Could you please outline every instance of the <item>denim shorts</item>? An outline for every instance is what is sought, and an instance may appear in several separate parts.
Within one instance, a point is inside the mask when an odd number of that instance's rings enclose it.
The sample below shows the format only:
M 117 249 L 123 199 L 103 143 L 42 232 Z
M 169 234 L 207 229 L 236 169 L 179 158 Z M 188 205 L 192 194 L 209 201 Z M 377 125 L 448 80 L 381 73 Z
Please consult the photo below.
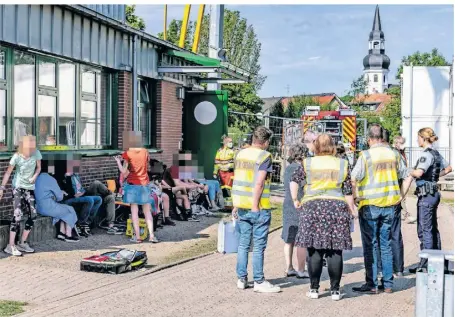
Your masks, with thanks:
M 124 189 L 123 200 L 124 203 L 141 205 L 154 203 L 150 187 L 146 185 L 145 186 L 141 185 L 138 185 L 124 184 L 123 191 Z

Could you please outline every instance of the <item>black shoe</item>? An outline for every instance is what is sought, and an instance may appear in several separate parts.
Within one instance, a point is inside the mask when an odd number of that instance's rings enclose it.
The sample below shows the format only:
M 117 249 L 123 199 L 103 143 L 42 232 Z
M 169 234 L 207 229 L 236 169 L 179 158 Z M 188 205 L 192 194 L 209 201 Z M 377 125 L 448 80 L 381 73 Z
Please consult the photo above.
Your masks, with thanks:
M 418 272 L 426 272 L 426 268 L 424 268 L 417 266 L 419 267 L 411 268 L 409 269 L 409 273 L 414 274 L 416 274 Z
M 366 285 L 368 284 L 364 284 L 360 287 L 354 287 L 353 286 L 352 291 L 365 294 L 371 295 L 375 295 L 379 293 L 379 291 L 373 287 Z
M 162 224 L 166 226 L 176 226 L 176 223 L 172 221 L 169 217 L 166 217 Z
M 65 241 L 66 237 L 67 238 L 66 234 L 59 232 L 57 236 L 57 238 L 58 240 Z
M 65 240 L 67 242 L 79 242 L 79 239 L 76 237 L 66 237 Z

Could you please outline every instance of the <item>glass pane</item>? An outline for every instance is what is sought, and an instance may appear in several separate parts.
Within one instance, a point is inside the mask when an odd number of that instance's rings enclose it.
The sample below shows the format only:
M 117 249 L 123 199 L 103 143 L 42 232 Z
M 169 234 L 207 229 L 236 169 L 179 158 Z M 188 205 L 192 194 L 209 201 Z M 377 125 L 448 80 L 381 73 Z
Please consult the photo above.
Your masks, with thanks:
M 39 145 L 56 145 L 56 97 L 50 96 L 38 95 L 38 120 L 39 124 L 38 135 L 37 141 Z
M 144 107 L 140 107 L 139 110 L 139 128 L 142 134 L 142 138 L 144 145 L 150 145 L 150 113 L 149 109 L 148 109 Z
M 55 75 L 56 66 L 55 63 L 51 62 L 43 61 L 39 60 L 39 85 L 42 86 L 55 87 L 56 82 Z
M 6 52 L 4 51 L 0 51 L 0 77 L 1 79 L 5 79 L 5 64 Z
M 28 134 L 33 134 L 34 130 L 35 108 L 35 65 L 34 56 L 20 51 L 14 51 L 14 102 L 13 106 L 14 124 L 14 144 L 17 145 L 20 138 Z
M 82 74 L 82 90 L 83 92 L 92 93 L 96 93 L 96 87 L 95 89 L 96 81 L 96 74 L 93 72 L 88 71 L 84 71 Z
M 58 141 L 59 145 L 67 145 L 76 146 L 75 115 L 75 65 L 68 63 L 62 63 L 58 65 L 59 71 L 59 139 Z
M 150 103 L 148 83 L 147 82 L 140 80 L 142 81 L 139 81 L 140 92 L 139 95 L 140 99 L 140 103 L 144 103 L 146 104 Z
M 0 148 L 4 148 L 7 146 L 6 137 L 7 139 L 6 132 L 6 119 L 7 121 L 6 112 L 7 92 L 4 90 L 0 90 Z
M 100 105 L 97 110 L 98 119 L 97 123 L 99 126 L 98 135 L 98 139 L 101 145 L 111 145 L 110 135 L 111 127 L 110 121 L 111 115 L 111 111 L 109 101 L 110 99 L 108 95 L 110 91 L 109 86 L 109 74 L 103 73 L 98 75 L 97 76 L 97 87 L 99 92 L 98 96 L 98 104 Z
M 81 145 L 90 145 L 94 146 L 97 144 L 96 141 L 96 102 L 92 101 L 88 101 L 82 100 L 81 103 L 81 128 L 80 126 L 81 132 Z

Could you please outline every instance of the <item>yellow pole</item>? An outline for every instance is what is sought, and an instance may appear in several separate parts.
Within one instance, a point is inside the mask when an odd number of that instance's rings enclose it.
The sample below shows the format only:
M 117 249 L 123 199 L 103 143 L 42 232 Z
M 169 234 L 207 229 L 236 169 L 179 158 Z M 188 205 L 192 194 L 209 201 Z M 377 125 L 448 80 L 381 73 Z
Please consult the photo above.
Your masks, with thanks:
M 164 5 L 164 30 L 163 34 L 164 40 L 167 40 L 167 5 Z
M 205 5 L 203 4 L 199 6 L 199 10 L 198 15 L 196 29 L 194 34 L 194 38 L 192 50 L 193 53 L 197 53 L 198 49 L 198 44 L 199 46 L 201 28 L 203 20 Z
M 179 47 L 184 48 L 187 29 L 191 7 L 191 5 L 185 5 L 184 14 L 181 30 L 179 45 Z

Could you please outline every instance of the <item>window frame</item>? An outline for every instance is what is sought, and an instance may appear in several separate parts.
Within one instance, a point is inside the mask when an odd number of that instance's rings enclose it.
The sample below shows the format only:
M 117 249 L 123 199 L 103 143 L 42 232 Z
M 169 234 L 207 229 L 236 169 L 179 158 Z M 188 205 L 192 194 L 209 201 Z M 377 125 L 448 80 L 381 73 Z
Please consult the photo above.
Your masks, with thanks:
M 0 148 L 0 153 L 14 152 L 17 148 L 14 144 L 14 91 L 15 85 L 14 80 L 15 52 L 22 52 L 34 56 L 34 108 L 35 114 L 33 122 L 34 126 L 32 133 L 37 139 L 37 148 L 40 150 L 52 151 L 77 150 L 95 150 L 114 149 L 113 138 L 115 128 L 112 125 L 114 108 L 113 101 L 114 97 L 112 94 L 114 90 L 113 83 L 115 73 L 102 67 L 96 67 L 63 58 L 46 55 L 45 53 L 31 52 L 18 47 L 5 44 L 0 44 L 0 51 L 5 53 L 4 70 L 5 74 L 4 78 L 0 78 L 0 90 L 4 90 L 6 94 L 5 137 L 6 146 Z M 105 114 L 106 126 L 106 144 L 101 146 L 101 139 L 96 141 L 100 144 L 80 146 L 81 119 L 80 115 L 81 107 L 81 101 L 86 100 L 95 101 L 98 108 L 98 96 L 102 101 L 101 90 L 101 84 L 98 88 L 98 77 L 95 77 L 95 93 L 82 92 L 82 72 L 85 70 L 95 71 L 96 76 L 105 76 L 107 82 L 105 92 L 107 114 Z M 73 64 L 75 68 L 74 104 L 75 126 L 75 145 L 60 145 L 59 117 L 59 93 L 60 89 L 59 76 L 59 64 Z M 54 124 L 56 144 L 52 145 L 39 144 L 39 128 L 38 101 L 40 95 L 54 97 L 56 105 L 55 110 L 56 115 Z M 50 62 L 54 64 L 55 87 L 40 85 L 39 79 L 40 73 L 40 62 Z M 98 133 L 98 125 L 96 125 L 96 133 Z
M 376 83 L 378 82 L 378 76 L 379 75 L 375 74 L 373 76 L 373 82 Z
M 147 111 L 148 118 L 147 133 L 148 136 L 147 143 L 143 143 L 145 148 L 153 148 L 156 144 L 156 127 L 152 125 L 155 121 L 154 115 L 156 115 L 156 90 L 153 88 L 156 87 L 156 82 L 152 79 L 139 76 L 137 79 L 137 85 L 138 89 L 137 96 L 138 118 L 138 127 L 140 132 L 141 124 L 141 109 L 145 108 L 149 111 Z M 141 82 L 145 82 L 148 87 L 148 92 L 149 103 L 142 102 L 141 97 Z

